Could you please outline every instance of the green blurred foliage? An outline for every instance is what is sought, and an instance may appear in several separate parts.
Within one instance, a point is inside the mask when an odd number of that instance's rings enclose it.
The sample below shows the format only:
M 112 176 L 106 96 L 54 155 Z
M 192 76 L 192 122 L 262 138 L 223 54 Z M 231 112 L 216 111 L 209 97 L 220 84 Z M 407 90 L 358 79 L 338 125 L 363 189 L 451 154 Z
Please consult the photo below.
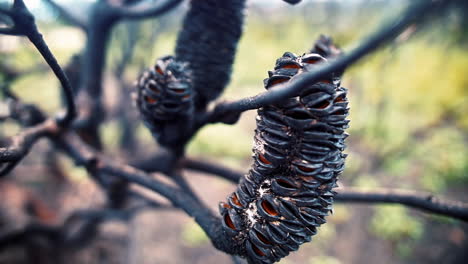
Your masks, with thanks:
M 352 216 L 352 214 L 350 210 L 344 205 L 340 204 L 336 204 L 333 208 L 333 212 L 332 215 L 329 216 L 328 219 L 329 222 L 338 224 L 340 223 L 344 223 L 349 220 Z
M 100 127 L 100 132 L 102 136 L 103 144 L 109 149 L 112 151 L 118 151 L 118 147 L 119 139 L 120 139 L 122 135 L 122 131 L 120 128 L 120 124 L 115 120 L 114 120 L 104 123 L 104 125 Z
M 331 256 L 322 255 L 320 256 L 316 256 L 312 257 L 308 263 L 311 264 L 342 264 L 343 262 L 336 258 Z
M 412 217 L 408 214 L 408 210 L 405 208 L 397 205 L 391 206 L 377 207 L 370 226 L 370 231 L 376 235 L 391 242 L 395 245 L 395 249 L 399 256 L 403 257 L 407 257 L 411 254 L 412 248 L 416 241 L 422 237 L 424 230 L 424 224 L 418 219 Z
M 60 159 L 59 160 L 62 167 L 65 172 L 66 170 L 68 178 L 71 180 L 75 182 L 85 182 L 89 180 L 89 175 L 86 169 L 81 166 L 78 166 L 71 160 L 67 157 L 59 157 Z
M 388 240 L 395 242 L 401 239 L 411 239 L 415 240 L 420 238 L 423 230 L 423 226 L 420 221 L 410 216 L 407 209 L 403 207 L 395 205 L 386 206 L 380 207 L 375 210 L 375 215 L 371 223 L 370 227 L 372 232 Z
M 195 156 L 206 155 L 217 158 L 221 163 L 233 165 L 237 167 L 239 166 L 239 162 L 249 156 L 251 152 L 253 139 L 253 134 L 240 126 L 231 126 L 219 124 L 208 126 L 202 129 L 188 145 L 188 151 L 190 154 Z
M 182 231 L 181 236 L 182 239 L 187 246 L 192 247 L 198 247 L 210 242 L 208 241 L 210 241 L 203 230 L 201 229 L 199 225 L 192 221 L 190 222 L 185 224 Z

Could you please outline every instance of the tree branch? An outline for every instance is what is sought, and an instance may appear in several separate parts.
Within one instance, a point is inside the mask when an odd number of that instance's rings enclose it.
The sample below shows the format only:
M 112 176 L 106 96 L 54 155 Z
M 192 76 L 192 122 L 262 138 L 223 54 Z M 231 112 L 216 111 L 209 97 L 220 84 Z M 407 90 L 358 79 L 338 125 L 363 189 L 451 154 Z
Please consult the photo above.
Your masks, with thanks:
M 138 5 L 130 7 L 112 7 L 114 11 L 120 19 L 141 19 L 153 17 L 161 15 L 178 6 L 183 0 L 166 0 L 163 4 L 151 5 Z
M 408 8 L 404 13 L 393 20 L 394 22 L 387 25 L 373 34 L 359 46 L 352 51 L 330 63 L 320 67 L 313 71 L 295 76 L 289 82 L 276 85 L 268 90 L 255 96 L 242 99 L 236 101 L 219 103 L 212 112 L 208 113 L 200 122 L 199 126 L 208 123 L 223 122 L 228 124 L 232 124 L 236 122 L 242 112 L 273 104 L 285 99 L 296 95 L 309 84 L 317 82 L 322 78 L 334 72 L 340 72 L 376 50 L 380 47 L 394 39 L 409 26 L 418 21 L 433 11 L 440 9 L 442 5 L 448 4 L 451 0 L 443 1 L 419 1 Z
M 50 119 L 37 125 L 33 127 L 27 129 L 12 138 L 10 146 L 6 147 L 0 148 L 0 164 L 5 164 L 7 165 L 0 169 L 0 177 L 4 176 L 12 170 L 18 162 L 24 158 L 29 152 L 33 145 L 42 137 L 57 133 L 60 130 L 57 124 L 54 120 Z
M 76 161 L 77 165 L 86 167 L 88 170 L 99 173 L 103 173 L 121 178 L 131 183 L 139 185 L 151 190 L 163 196 L 171 202 L 174 206 L 183 210 L 197 222 L 210 238 L 216 248 L 230 254 L 238 254 L 232 246 L 221 229 L 220 218 L 216 216 L 212 211 L 198 200 L 180 189 L 171 186 L 154 178 L 149 174 L 143 172 L 130 166 L 115 162 L 102 156 L 81 141 L 78 136 L 69 132 L 57 139 L 57 142 L 66 153 Z
M 360 189 L 351 187 L 341 188 L 335 190 L 339 193 L 334 197 L 337 202 L 377 203 L 392 203 L 410 207 L 430 213 L 443 215 L 468 222 L 468 203 L 437 198 L 433 195 L 419 192 L 384 188 L 371 191 L 367 191 Z M 186 159 L 182 161 L 182 166 L 189 169 L 219 176 L 236 184 L 243 175 L 241 172 L 237 172 L 221 165 L 213 164 L 209 162 L 190 159 Z
M 14 12 L 8 9 L 1 7 L 0 8 L 0 14 L 7 15 L 5 16 L 10 16 L 14 15 Z
M 18 36 L 21 34 L 13 28 L 0 28 L 0 34 L 14 36 Z
M 450 217 L 468 222 L 468 203 L 438 198 L 431 194 L 405 190 L 393 189 L 380 189 L 369 191 L 362 190 L 350 187 L 336 189 L 338 193 L 335 197 L 335 201 L 342 202 L 373 203 L 379 203 L 398 204 L 407 206 L 433 214 L 437 214 Z
M 62 86 L 67 104 L 67 109 L 65 115 L 59 118 L 58 124 L 65 127 L 69 125 L 76 115 L 76 107 L 73 98 L 72 89 L 69 80 L 63 71 L 52 53 L 43 39 L 42 34 L 39 32 L 35 23 L 35 19 L 22 0 L 15 0 L 12 7 L 7 14 L 10 16 L 14 23 L 12 27 L 0 32 L 5 34 L 12 33 L 19 35 L 26 36 L 33 44 L 53 71 L 56 76 L 59 80 Z
M 187 169 L 206 173 L 220 176 L 225 179 L 234 183 L 238 183 L 238 182 L 244 174 L 233 170 L 220 165 L 214 164 L 207 161 L 198 160 L 194 159 L 186 158 L 181 161 L 181 166 Z
M 45 2 L 50 6 L 56 10 L 59 14 L 62 17 L 70 24 L 76 26 L 77 26 L 85 31 L 87 30 L 87 23 L 77 16 L 62 6 L 58 4 L 53 0 L 42 0 Z

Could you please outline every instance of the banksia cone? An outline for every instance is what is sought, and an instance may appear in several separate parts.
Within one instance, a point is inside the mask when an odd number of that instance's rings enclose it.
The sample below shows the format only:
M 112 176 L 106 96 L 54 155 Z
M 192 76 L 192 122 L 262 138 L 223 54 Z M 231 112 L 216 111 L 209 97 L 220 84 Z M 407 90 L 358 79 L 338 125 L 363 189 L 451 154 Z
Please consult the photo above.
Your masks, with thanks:
M 181 143 L 179 140 L 183 137 L 184 131 L 188 131 L 191 124 L 191 119 L 193 108 L 193 91 L 190 78 L 190 73 L 185 63 L 178 62 L 171 56 L 167 56 L 158 60 L 153 68 L 147 69 L 140 77 L 137 84 L 137 94 L 136 103 L 139 111 L 145 123 L 159 143 L 164 146 L 173 146 Z
M 347 90 L 338 85 L 339 81 L 336 76 L 331 75 L 316 83 L 312 83 L 302 91 L 300 95 L 259 109 L 253 151 L 254 163 L 248 174 L 242 178 L 236 191 L 229 196 L 228 202 L 220 204 L 223 228 L 250 263 L 273 263 L 288 255 L 290 251 L 295 251 L 302 243 L 309 242 L 319 226 L 325 222 L 325 217 L 331 212 L 334 193 L 332 189 L 337 186 L 337 178 L 344 168 L 344 160 L 346 155 L 342 153 L 345 147 L 348 109 Z M 267 90 L 277 84 L 288 82 L 294 75 L 309 71 L 321 63 L 327 63 L 327 59 L 317 54 L 312 53 L 298 56 L 292 53 L 285 53 L 276 63 L 274 71 L 269 72 L 269 77 L 264 82 Z
M 229 82 L 238 42 L 241 36 L 244 18 L 244 9 L 246 0 L 195 0 L 190 2 L 190 8 L 185 17 L 182 29 L 179 33 L 176 48 L 176 57 L 181 60 L 188 62 L 193 73 L 193 86 L 196 93 L 196 109 L 204 109 L 209 102 L 215 99 L 221 94 L 225 87 Z

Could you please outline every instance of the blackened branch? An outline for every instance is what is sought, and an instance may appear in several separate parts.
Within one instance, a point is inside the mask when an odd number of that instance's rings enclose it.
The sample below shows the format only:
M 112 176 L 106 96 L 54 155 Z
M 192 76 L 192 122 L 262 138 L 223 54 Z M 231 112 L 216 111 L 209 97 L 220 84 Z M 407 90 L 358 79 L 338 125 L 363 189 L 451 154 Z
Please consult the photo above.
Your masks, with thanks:
M 11 35 L 13 36 L 18 35 L 16 31 L 12 28 L 0 28 L 0 34 L 7 35 Z
M 169 175 L 171 178 L 177 185 L 182 190 L 187 194 L 191 196 L 194 199 L 199 201 L 200 203 L 200 199 L 198 196 L 191 187 L 190 185 L 184 176 L 180 173 L 171 173 L 173 174 Z
M 138 19 L 149 18 L 161 15 L 165 13 L 178 6 L 183 0 L 166 0 L 163 4 L 151 5 L 144 4 L 132 6 L 128 7 L 129 6 L 119 7 L 112 7 L 113 11 L 116 13 L 119 18 L 124 19 Z
M 32 147 L 40 138 L 57 133 L 59 130 L 59 128 L 54 120 L 48 120 L 33 127 L 28 128 L 12 138 L 8 147 L 4 147 L 0 148 L 0 165 L 4 166 L 0 168 L 0 177 L 4 176 L 12 170 L 18 162 L 24 158 L 29 152 Z
M 418 22 L 423 18 L 452 1 L 449 0 L 441 0 L 439 1 L 419 1 L 408 8 L 404 13 L 393 20 L 394 22 L 385 26 L 372 35 L 360 45 L 352 51 L 330 63 L 318 68 L 310 73 L 301 74 L 294 77 L 288 82 L 283 84 L 279 84 L 262 93 L 255 96 L 242 99 L 236 101 L 219 103 L 212 112 L 209 113 L 201 123 L 208 123 L 221 122 L 233 124 L 242 112 L 273 104 L 285 99 L 299 94 L 308 84 L 317 82 L 322 78 L 334 72 L 340 72 L 352 65 L 367 55 L 375 51 L 380 47 L 393 40 L 408 27 L 413 24 Z
M 173 152 L 163 149 L 158 152 L 153 154 L 146 158 L 142 160 L 136 160 L 129 162 L 130 166 L 137 168 L 147 173 L 154 172 L 161 172 L 165 174 L 170 174 L 176 165 L 177 165 L 178 159 Z
M 187 158 L 181 161 L 182 167 L 190 170 L 202 172 L 210 174 L 219 176 L 225 179 L 234 183 L 238 183 L 238 182 L 243 175 L 241 172 L 238 172 L 220 165 L 214 164 L 207 161 L 191 159 Z
M 30 40 L 36 47 L 44 58 L 55 74 L 59 80 L 65 97 L 65 101 L 67 108 L 65 115 L 62 117 L 60 117 L 58 124 L 65 127 L 69 125 L 74 119 L 77 113 L 76 111 L 76 107 L 73 96 L 73 91 L 70 83 L 67 77 L 55 58 L 43 40 L 42 35 L 37 31 L 28 36 Z
M 140 201 L 145 205 L 152 208 L 153 209 L 172 210 L 176 209 L 172 206 L 168 204 L 161 203 L 151 198 L 150 198 L 143 194 L 139 192 L 131 190 L 128 190 L 128 195 L 136 200 Z
M 335 200 L 339 202 L 371 203 L 379 203 L 398 204 L 411 207 L 420 210 L 430 213 L 442 215 L 458 219 L 463 221 L 468 222 L 468 203 L 438 198 L 431 194 L 405 190 L 391 189 L 374 189 L 371 191 L 360 190 L 355 188 L 347 187 L 341 189 L 337 189 L 338 194 L 335 196 Z
M 174 206 L 183 210 L 197 222 L 210 238 L 215 247 L 229 254 L 238 254 L 232 246 L 230 240 L 226 239 L 225 235 L 221 228 L 220 219 L 207 207 L 197 199 L 194 199 L 192 195 L 186 193 L 185 191 L 167 184 L 152 177 L 152 175 L 127 165 L 112 161 L 98 154 L 87 145 L 76 135 L 70 132 L 58 139 L 58 143 L 61 147 L 77 164 L 85 167 L 90 171 L 115 176 L 134 184 L 140 185 L 161 195 L 170 201 Z
M 76 107 L 73 98 L 71 85 L 67 77 L 61 68 L 54 56 L 49 49 L 42 36 L 42 35 L 37 28 L 34 17 L 22 0 L 15 0 L 11 9 L 9 10 L 2 10 L 1 12 L 9 16 L 15 24 L 11 28 L 7 28 L 0 32 L 0 34 L 5 34 L 22 36 L 26 36 L 33 44 L 41 54 L 44 59 L 48 64 L 60 82 L 65 96 L 67 108 L 65 115 L 59 119 L 59 123 L 58 124 L 65 127 L 69 125 L 76 115 Z
M 87 29 L 87 25 L 86 21 L 85 21 L 71 12 L 61 5 L 57 3 L 53 0 L 42 0 L 57 11 L 61 17 L 65 19 L 67 23 L 78 27 L 86 31 Z
M 337 189 L 336 202 L 351 203 L 365 203 L 380 204 L 384 203 L 393 204 L 398 204 L 427 212 L 428 213 L 443 215 L 464 221 L 468 221 L 468 203 L 438 198 L 431 194 L 412 191 L 384 188 L 368 191 L 352 187 L 345 187 Z M 213 164 L 209 162 L 190 159 L 185 159 L 182 164 L 187 169 L 193 170 L 219 176 L 234 183 L 238 183 L 238 180 L 244 175 L 240 172 L 237 172 L 233 170 L 217 164 Z

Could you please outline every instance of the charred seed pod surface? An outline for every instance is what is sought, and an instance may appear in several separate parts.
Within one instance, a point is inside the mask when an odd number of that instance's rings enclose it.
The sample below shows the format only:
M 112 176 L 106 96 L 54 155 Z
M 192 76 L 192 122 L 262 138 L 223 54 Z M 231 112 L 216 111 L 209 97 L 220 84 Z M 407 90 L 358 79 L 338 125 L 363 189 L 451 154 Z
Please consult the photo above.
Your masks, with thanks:
M 223 91 L 230 79 L 233 64 L 238 43 L 242 33 L 242 29 L 244 18 L 244 9 L 246 0 L 192 0 L 190 4 L 189 10 L 185 16 L 182 29 L 179 34 L 176 47 L 176 57 L 184 61 L 188 62 L 193 72 L 193 85 L 196 92 L 195 107 L 199 110 L 204 110 L 208 103 L 218 97 Z
M 220 211 L 225 232 L 234 242 L 250 263 L 273 263 L 288 255 L 292 251 L 297 250 L 302 243 L 309 242 L 319 226 L 325 222 L 325 217 L 331 212 L 335 187 L 338 175 L 342 173 L 346 156 L 343 152 L 347 135 L 345 131 L 349 122 L 346 118 L 348 114 L 348 101 L 346 97 L 347 90 L 339 86 L 341 80 L 334 74 L 316 83 L 312 83 L 302 91 L 300 95 L 283 101 L 277 104 L 267 106 L 258 110 L 257 125 L 254 141 L 253 153 L 254 163 L 247 175 L 242 178 L 235 192 L 231 194 L 226 203 L 220 203 Z M 327 59 L 316 53 L 311 53 L 300 56 L 287 52 L 277 60 L 274 70 L 269 72 L 269 76 L 264 82 L 266 89 L 278 84 L 288 82 L 294 75 L 309 71 L 321 63 L 327 63 Z

